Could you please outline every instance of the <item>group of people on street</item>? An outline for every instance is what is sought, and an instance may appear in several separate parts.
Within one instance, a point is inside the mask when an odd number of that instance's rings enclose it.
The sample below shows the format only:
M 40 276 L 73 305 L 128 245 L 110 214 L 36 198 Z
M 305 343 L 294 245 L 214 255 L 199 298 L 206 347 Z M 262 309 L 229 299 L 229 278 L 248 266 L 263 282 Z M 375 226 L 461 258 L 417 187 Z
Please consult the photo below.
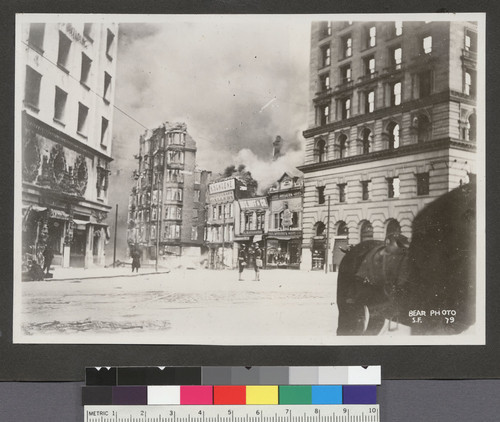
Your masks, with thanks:
M 263 265 L 263 261 L 262 259 L 263 255 L 262 251 L 259 246 L 257 242 L 247 248 L 245 245 L 242 245 L 239 251 L 238 256 L 238 268 L 239 276 L 238 280 L 243 282 L 242 274 L 245 267 L 253 268 L 255 273 L 255 281 L 260 281 L 260 269 Z

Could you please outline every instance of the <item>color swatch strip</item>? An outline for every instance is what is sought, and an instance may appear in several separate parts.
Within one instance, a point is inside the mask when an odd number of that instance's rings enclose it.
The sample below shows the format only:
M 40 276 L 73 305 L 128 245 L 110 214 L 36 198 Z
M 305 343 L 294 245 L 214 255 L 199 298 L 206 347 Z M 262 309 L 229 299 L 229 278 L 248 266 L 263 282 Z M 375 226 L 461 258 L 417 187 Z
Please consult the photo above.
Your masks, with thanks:
M 321 366 L 317 367 L 301 366 L 272 366 L 238 367 L 211 366 L 207 367 L 110 367 L 86 368 L 86 386 L 134 386 L 141 385 L 145 386 L 160 385 L 205 385 L 210 386 L 225 385 L 379 385 L 381 381 L 381 366 Z
M 346 404 L 376 404 L 376 385 L 280 385 L 269 386 L 255 385 L 242 385 L 238 386 L 230 385 L 223 386 L 189 385 L 181 385 L 179 386 L 84 386 L 82 392 L 82 399 L 83 405 L 277 405 L 301 405 Z

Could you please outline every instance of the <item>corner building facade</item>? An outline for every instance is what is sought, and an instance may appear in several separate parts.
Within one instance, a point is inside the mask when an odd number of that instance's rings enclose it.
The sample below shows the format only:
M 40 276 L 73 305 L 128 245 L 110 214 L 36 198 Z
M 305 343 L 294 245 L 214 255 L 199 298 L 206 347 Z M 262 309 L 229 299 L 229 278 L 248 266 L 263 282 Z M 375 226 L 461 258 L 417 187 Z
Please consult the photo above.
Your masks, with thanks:
M 388 233 L 400 232 L 411 238 L 411 225 L 415 216 L 425 205 L 446 192 L 474 178 L 476 145 L 476 127 L 476 92 L 477 26 L 474 22 L 316 22 L 312 24 L 310 71 L 310 104 L 308 128 L 304 133 L 306 145 L 304 165 L 298 168 L 304 173 L 303 268 L 323 269 L 326 253 L 332 269 L 336 269 L 343 256 L 341 246 L 371 239 L 383 240 Z
M 18 99 L 16 110 L 21 116 L 22 190 L 23 232 L 22 247 L 24 264 L 33 259 L 41 264 L 43 250 L 49 244 L 55 254 L 53 264 L 65 267 L 81 267 L 104 266 L 104 248 L 109 232 L 106 218 L 111 209 L 107 199 L 109 167 L 112 157 L 112 134 L 118 24 L 84 23 L 22 23 L 17 48 Z

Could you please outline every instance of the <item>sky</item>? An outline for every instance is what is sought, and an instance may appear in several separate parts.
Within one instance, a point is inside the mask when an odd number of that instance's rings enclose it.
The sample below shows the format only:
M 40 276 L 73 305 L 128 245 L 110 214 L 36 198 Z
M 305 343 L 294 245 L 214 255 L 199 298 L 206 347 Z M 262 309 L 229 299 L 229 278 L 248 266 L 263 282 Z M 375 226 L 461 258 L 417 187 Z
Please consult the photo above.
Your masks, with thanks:
M 115 96 L 115 105 L 129 116 L 115 109 L 113 136 L 115 152 L 115 166 L 121 176 L 134 168 L 133 154 L 138 153 L 138 138 L 146 129 L 152 129 L 166 122 L 185 122 L 189 133 L 197 143 L 197 166 L 218 173 L 229 165 L 245 164 L 259 183 L 260 189 L 267 188 L 285 172 L 303 163 L 303 131 L 307 125 L 309 73 L 310 21 L 307 17 L 277 16 L 227 16 L 167 17 L 165 22 L 145 23 L 120 23 Z M 272 162 L 272 142 L 279 134 L 284 140 L 285 156 L 276 162 Z

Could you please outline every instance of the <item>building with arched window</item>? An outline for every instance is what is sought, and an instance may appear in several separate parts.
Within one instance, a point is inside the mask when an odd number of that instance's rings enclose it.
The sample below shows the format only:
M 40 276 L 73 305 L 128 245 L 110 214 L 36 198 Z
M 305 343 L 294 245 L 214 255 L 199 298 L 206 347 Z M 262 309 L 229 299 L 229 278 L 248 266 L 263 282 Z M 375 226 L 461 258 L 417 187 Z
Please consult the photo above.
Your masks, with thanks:
M 471 21 L 328 22 L 328 31 L 323 30 L 325 22 L 312 22 L 310 69 L 310 107 L 308 127 L 303 134 L 305 138 L 305 163 L 298 167 L 304 174 L 304 191 L 302 268 L 318 268 L 321 235 L 330 239 L 330 244 L 325 246 L 332 257 L 327 260 L 336 267 L 342 256 L 341 247 L 369 239 L 384 239 L 387 234 L 399 232 L 411 238 L 411 226 L 414 217 L 426 204 L 468 180 L 475 173 L 476 143 L 485 141 L 477 136 L 476 98 L 477 56 L 477 24 Z M 320 155 L 320 140 L 326 144 L 325 153 Z M 323 51 L 328 51 L 328 61 L 320 60 Z M 326 109 L 329 118 L 322 118 Z

